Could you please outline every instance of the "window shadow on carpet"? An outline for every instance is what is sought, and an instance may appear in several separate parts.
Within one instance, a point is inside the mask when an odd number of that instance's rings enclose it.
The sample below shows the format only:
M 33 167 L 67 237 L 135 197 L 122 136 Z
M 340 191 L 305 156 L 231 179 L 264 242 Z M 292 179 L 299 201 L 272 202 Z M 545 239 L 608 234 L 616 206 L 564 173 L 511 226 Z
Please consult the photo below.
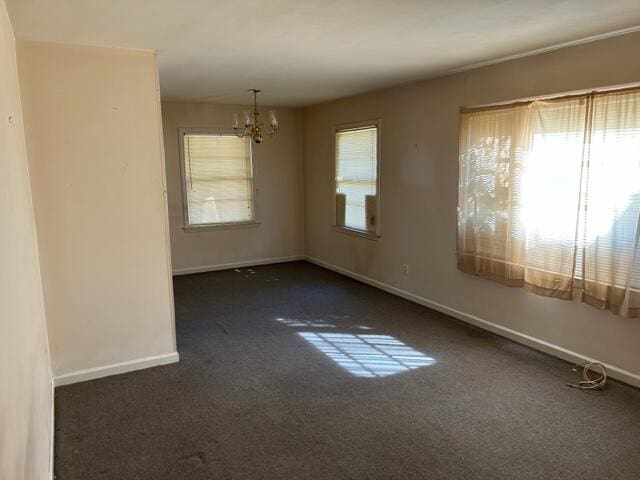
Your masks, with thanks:
M 304 331 L 297 333 L 310 344 L 354 376 L 371 378 L 388 376 L 427 366 L 433 365 L 436 360 L 408 346 L 394 337 L 387 335 L 367 334 L 325 333 Z

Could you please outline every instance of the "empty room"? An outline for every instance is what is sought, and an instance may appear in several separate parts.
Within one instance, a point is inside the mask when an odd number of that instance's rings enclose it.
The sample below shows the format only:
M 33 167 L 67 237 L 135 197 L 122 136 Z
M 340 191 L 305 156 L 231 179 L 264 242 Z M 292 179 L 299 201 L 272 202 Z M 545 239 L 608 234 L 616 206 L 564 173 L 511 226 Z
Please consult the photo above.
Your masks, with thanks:
M 0 480 L 44 480 L 515 479 L 640 480 L 640 0 L 403 0 L 182 0 L 0 0 Z

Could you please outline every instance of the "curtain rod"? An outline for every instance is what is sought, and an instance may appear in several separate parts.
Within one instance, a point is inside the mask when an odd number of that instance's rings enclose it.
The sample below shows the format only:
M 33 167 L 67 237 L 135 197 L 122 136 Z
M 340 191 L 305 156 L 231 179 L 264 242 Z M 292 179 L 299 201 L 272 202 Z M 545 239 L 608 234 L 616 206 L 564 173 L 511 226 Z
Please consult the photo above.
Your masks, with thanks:
M 640 85 L 634 85 L 634 86 L 601 90 L 595 90 L 588 92 L 564 95 L 553 97 L 540 97 L 535 99 L 519 101 L 508 103 L 497 104 L 475 107 L 460 107 L 460 113 L 470 113 L 484 111 L 497 110 L 529 105 L 537 101 L 546 101 L 550 102 L 581 98 L 585 98 L 610 94 L 624 93 L 636 91 L 640 92 Z

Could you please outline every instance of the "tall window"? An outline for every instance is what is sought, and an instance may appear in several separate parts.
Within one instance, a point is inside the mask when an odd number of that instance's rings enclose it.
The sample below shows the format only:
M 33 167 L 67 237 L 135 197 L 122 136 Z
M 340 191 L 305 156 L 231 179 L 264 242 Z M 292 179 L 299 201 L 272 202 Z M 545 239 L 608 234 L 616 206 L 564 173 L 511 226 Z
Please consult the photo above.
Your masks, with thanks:
M 336 225 L 343 227 L 372 234 L 376 233 L 378 229 L 378 208 L 377 204 L 378 192 L 378 126 L 374 124 L 368 124 L 359 127 L 335 130 L 335 148 L 336 152 L 335 167 L 336 213 Z
M 224 134 L 199 130 L 181 130 L 184 202 L 185 208 L 185 227 L 229 225 L 252 222 L 254 218 L 253 171 L 250 139 L 246 138 L 239 138 L 232 134 Z
M 599 308 L 608 309 L 625 316 L 640 316 L 640 89 L 607 92 L 464 111 L 461 115 L 458 237 L 458 265 L 461 270 L 495 279 L 510 285 L 523 286 L 539 294 L 569 299 L 577 289 L 584 301 Z

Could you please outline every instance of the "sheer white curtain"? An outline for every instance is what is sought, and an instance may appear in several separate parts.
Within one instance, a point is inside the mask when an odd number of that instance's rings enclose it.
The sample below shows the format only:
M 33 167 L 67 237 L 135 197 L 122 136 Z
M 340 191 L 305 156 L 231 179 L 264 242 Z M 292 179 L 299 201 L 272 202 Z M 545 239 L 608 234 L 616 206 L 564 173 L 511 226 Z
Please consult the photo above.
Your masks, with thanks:
M 562 298 L 571 298 L 574 282 L 580 214 L 580 204 L 584 157 L 586 151 L 585 142 L 585 123 L 587 119 L 587 98 L 575 98 L 559 101 L 541 101 L 531 103 L 529 107 L 530 118 L 529 145 L 527 151 L 522 183 L 523 198 L 521 211 L 526 241 L 525 246 L 525 284 L 535 293 Z
M 640 92 L 635 91 L 594 95 L 593 99 L 586 181 L 583 272 L 584 288 L 583 297 L 586 302 L 600 308 L 606 308 L 626 316 L 640 316 L 640 253 L 639 249 L 640 185 Z
M 640 275 L 638 245 L 638 217 L 640 213 L 640 90 L 579 96 L 461 112 L 458 238 L 458 267 L 465 272 L 485 276 L 512 286 L 522 286 L 538 294 L 568 299 L 580 288 L 583 300 L 600 308 L 607 308 L 626 316 L 639 316 Z
M 515 286 L 524 285 L 524 272 L 525 234 L 522 216 L 522 181 L 524 170 L 525 155 L 528 148 L 528 131 L 529 107 L 526 105 L 468 112 L 461 115 L 458 226 L 458 266 L 461 270 L 485 276 Z

